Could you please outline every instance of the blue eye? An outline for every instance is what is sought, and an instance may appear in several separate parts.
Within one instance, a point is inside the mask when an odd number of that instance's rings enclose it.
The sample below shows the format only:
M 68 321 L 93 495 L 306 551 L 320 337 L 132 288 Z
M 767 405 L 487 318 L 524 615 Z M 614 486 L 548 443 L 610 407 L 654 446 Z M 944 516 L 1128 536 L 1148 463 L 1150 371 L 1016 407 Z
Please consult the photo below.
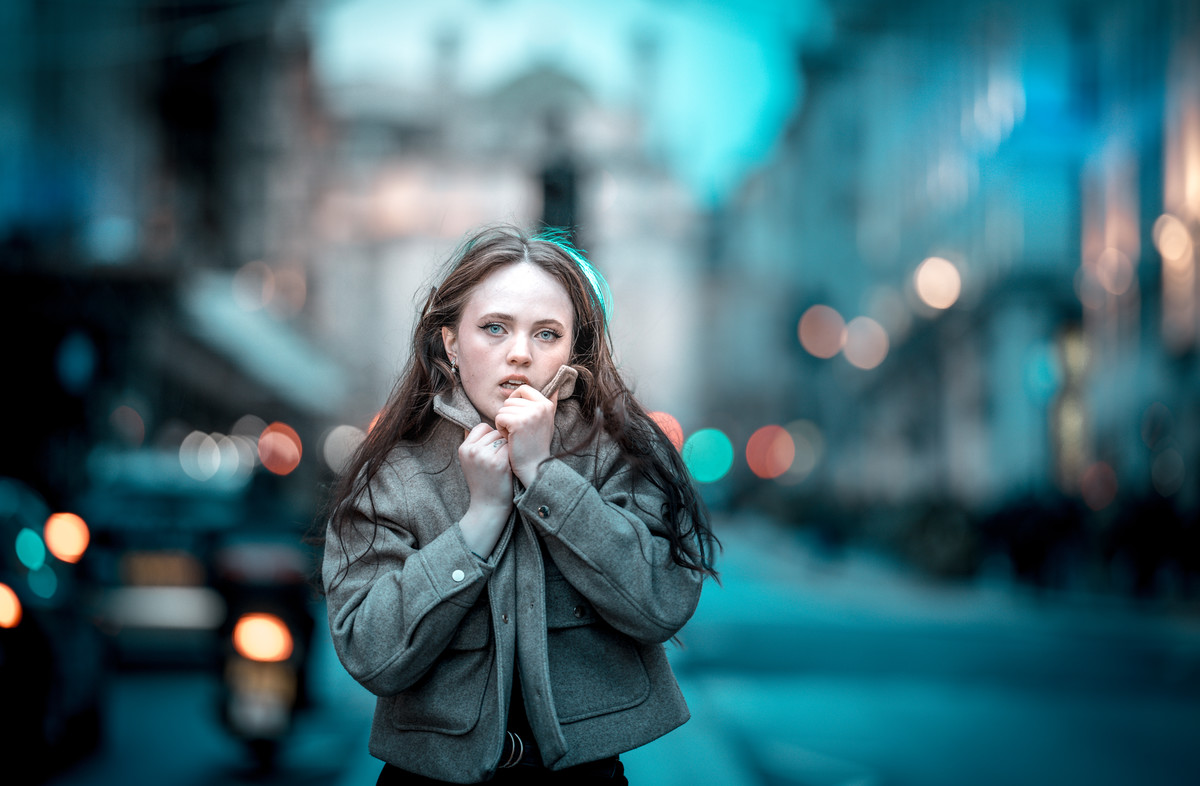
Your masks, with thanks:
M 482 329 L 492 335 L 499 335 L 503 332 L 503 327 L 497 323 L 490 323 L 481 327 Z
M 543 341 L 552 341 L 558 338 L 561 338 L 561 334 L 549 329 L 544 330 L 539 332 L 538 335 Z

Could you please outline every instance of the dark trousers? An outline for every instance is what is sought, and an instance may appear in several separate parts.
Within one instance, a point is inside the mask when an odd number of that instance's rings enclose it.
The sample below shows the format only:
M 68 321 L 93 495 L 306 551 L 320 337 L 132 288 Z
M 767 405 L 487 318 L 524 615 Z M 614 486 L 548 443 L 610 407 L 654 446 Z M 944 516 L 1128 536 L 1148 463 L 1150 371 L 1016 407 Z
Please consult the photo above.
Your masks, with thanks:
M 616 756 L 608 759 L 583 764 L 560 771 L 551 771 L 539 766 L 528 764 L 521 764 L 511 768 L 497 770 L 495 778 L 487 783 L 499 786 L 535 786 L 540 784 L 566 786 L 627 786 L 628 782 L 624 775 L 623 765 Z M 453 786 L 447 782 L 436 780 L 413 774 L 389 764 L 385 764 L 375 786 Z

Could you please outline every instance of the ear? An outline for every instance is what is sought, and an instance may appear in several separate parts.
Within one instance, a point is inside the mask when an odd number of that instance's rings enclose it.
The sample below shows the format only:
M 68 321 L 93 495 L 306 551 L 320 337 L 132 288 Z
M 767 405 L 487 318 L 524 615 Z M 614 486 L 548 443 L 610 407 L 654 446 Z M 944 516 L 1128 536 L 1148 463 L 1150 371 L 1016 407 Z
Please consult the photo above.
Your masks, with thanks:
M 457 337 L 454 331 L 450 327 L 443 326 L 441 329 L 441 334 L 446 354 L 449 359 L 455 359 L 458 353 L 457 344 Z

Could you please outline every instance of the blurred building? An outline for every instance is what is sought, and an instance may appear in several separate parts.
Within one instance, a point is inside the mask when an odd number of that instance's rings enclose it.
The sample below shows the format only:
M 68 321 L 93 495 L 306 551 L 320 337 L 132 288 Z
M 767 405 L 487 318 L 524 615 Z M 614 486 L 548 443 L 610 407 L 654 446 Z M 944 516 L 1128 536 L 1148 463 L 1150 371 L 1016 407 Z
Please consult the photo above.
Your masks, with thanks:
M 751 376 L 725 375 L 713 381 L 708 407 L 741 439 L 768 422 L 787 426 L 800 468 L 769 482 L 736 473 L 725 483 L 733 492 L 778 500 L 799 520 L 829 515 L 875 537 L 902 544 L 932 568 L 948 572 L 974 569 L 985 539 L 996 536 L 1018 570 L 1040 572 L 1066 550 L 1124 573 L 1195 571 L 1200 458 L 1196 251 L 1200 178 L 1199 68 L 1200 16 L 1188 2 L 881 3 L 870 0 L 831 0 L 834 28 L 826 41 L 803 51 L 804 101 L 772 156 L 721 215 L 712 273 L 716 318 L 710 340 L 727 357 L 755 357 L 740 367 Z
M 0 473 L 25 479 L 58 506 L 68 505 L 89 486 L 121 477 L 168 483 L 187 462 L 185 438 L 196 433 L 195 481 L 264 472 L 252 451 L 228 443 L 238 421 L 252 440 L 269 421 L 293 425 L 312 459 L 344 396 L 344 380 L 310 329 L 308 296 L 315 188 L 324 175 L 327 126 L 312 82 L 304 4 L 285 0 L 94 3 L 17 0 L 0 9 L 0 260 L 0 282 L 10 423 Z M 302 461 L 285 487 L 297 511 L 311 510 L 321 461 Z
M 408 357 L 415 317 L 444 263 L 468 233 L 484 225 L 507 222 L 528 228 L 550 226 L 564 229 L 606 278 L 616 303 L 611 326 L 619 362 L 644 404 L 693 422 L 699 413 L 697 343 L 690 339 L 699 331 L 700 280 L 696 265 L 703 240 L 698 212 L 682 184 L 646 153 L 639 106 L 604 103 L 580 79 L 550 60 L 533 60 L 485 90 L 468 90 L 457 79 L 460 40 L 467 34 L 429 30 L 439 52 L 433 78 L 409 88 L 388 82 L 326 85 L 325 97 L 336 125 L 338 167 L 322 202 L 319 224 L 323 254 L 316 267 L 317 317 L 321 329 L 354 372 L 349 419 L 363 427 L 381 406 Z M 653 46 L 640 38 L 631 43 L 629 56 L 652 70 Z

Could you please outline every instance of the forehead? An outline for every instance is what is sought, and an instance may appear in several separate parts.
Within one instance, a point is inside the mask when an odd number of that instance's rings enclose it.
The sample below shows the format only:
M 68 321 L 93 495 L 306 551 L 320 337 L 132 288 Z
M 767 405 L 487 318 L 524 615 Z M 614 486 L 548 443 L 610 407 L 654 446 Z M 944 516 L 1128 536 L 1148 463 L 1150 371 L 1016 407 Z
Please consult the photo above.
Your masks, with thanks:
M 531 320 L 556 319 L 568 326 L 572 323 L 573 308 L 567 291 L 559 281 L 538 266 L 525 262 L 521 262 L 504 266 L 492 271 L 477 284 L 466 303 L 465 314 L 477 314 L 497 312 Z

